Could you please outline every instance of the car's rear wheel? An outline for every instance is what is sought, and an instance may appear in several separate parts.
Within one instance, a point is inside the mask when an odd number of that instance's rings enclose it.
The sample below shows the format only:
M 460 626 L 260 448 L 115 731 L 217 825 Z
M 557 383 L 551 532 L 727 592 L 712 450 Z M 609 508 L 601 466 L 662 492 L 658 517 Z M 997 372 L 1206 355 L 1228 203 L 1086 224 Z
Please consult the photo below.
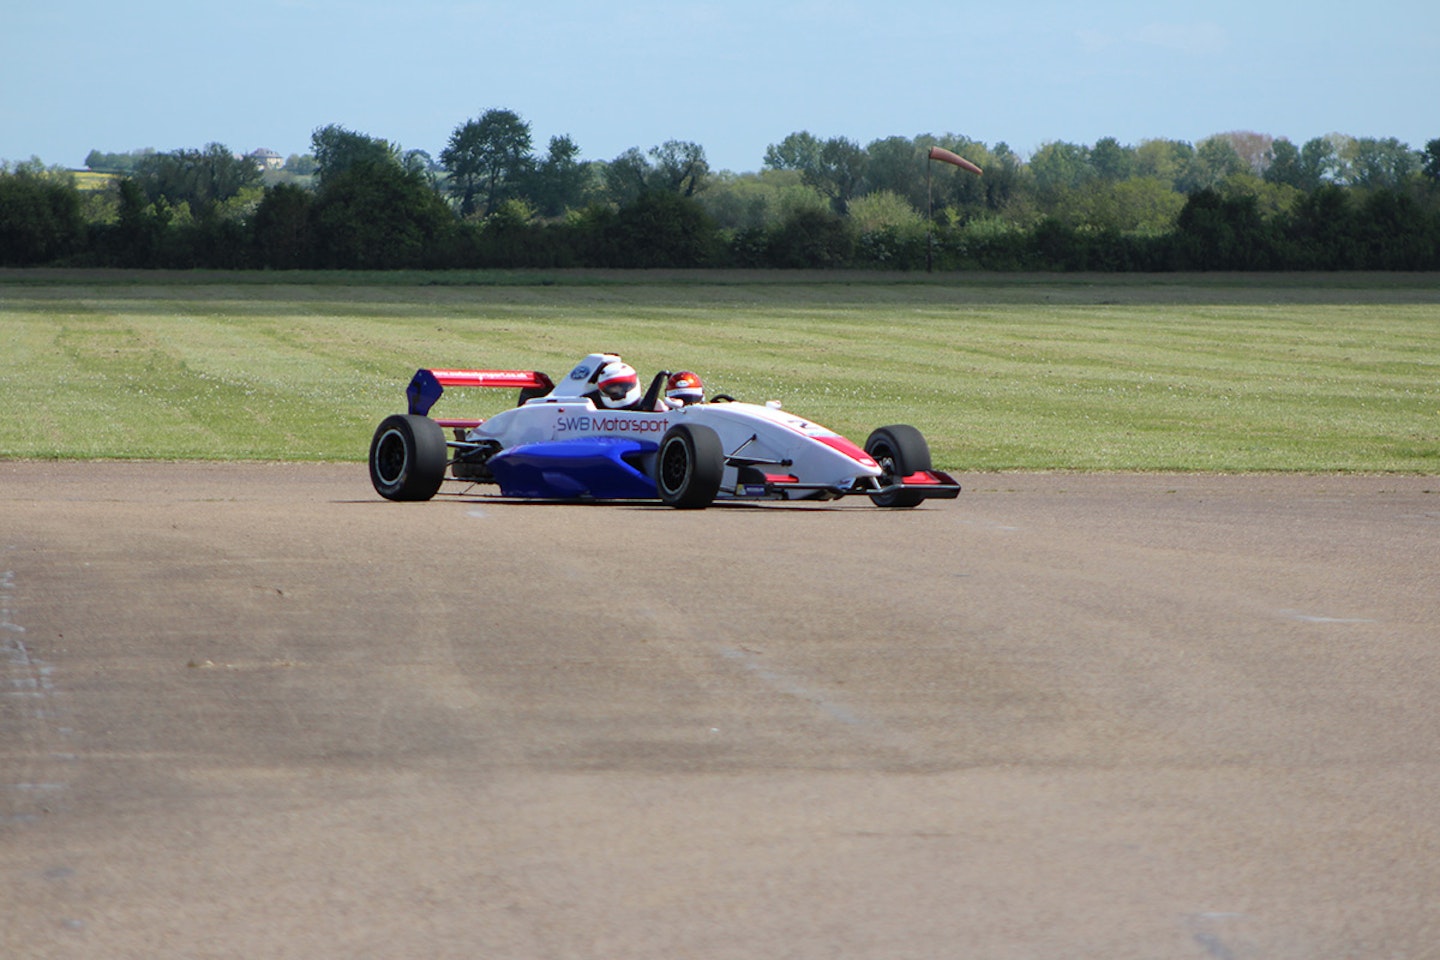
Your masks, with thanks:
M 881 484 L 887 486 L 897 484 L 913 473 L 932 470 L 932 464 L 928 445 L 920 431 L 910 425 L 892 425 L 875 429 L 867 439 L 863 449 L 882 467 Z M 916 506 L 924 500 L 923 493 L 911 490 L 894 490 L 871 495 L 872 502 L 877 506 L 893 508 L 908 508 Z
M 433 497 L 442 484 L 447 464 L 447 448 L 443 429 L 434 421 L 424 416 L 396 414 L 386 418 L 375 431 L 370 448 L 369 459 L 370 476 L 375 490 L 385 498 L 398 501 L 423 501 Z
M 671 427 L 662 438 L 657 456 L 656 483 L 658 496 L 667 505 L 682 509 L 702 509 L 711 504 L 719 490 L 724 468 L 724 452 L 720 439 L 713 429 L 702 425 L 681 423 Z

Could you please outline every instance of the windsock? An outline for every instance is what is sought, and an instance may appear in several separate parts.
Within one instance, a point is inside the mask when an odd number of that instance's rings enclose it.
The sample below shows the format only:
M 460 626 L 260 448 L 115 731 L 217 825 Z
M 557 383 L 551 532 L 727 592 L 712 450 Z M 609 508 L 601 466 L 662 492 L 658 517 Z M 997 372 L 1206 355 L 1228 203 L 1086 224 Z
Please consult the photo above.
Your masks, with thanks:
M 938 160 L 951 164 L 978 175 L 982 175 L 982 170 L 978 166 L 953 152 L 937 146 L 931 146 L 929 153 L 929 160 Z

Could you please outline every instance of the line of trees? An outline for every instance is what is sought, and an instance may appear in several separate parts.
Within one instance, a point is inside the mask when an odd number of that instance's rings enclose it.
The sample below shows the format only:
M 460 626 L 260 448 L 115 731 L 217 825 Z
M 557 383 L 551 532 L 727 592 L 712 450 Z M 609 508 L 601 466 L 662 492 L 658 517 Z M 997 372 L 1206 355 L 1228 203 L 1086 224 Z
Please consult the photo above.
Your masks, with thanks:
M 759 173 L 712 171 L 701 145 L 680 141 L 627 151 L 609 161 L 586 161 L 572 138 L 559 136 L 537 151 L 527 122 L 510 110 L 492 109 L 457 126 L 438 157 L 335 125 L 315 130 L 309 154 L 270 171 L 218 144 L 163 153 L 90 154 L 91 167 L 109 172 L 100 188 L 82 187 L 73 174 L 32 161 L 0 167 L 0 265 L 63 265 L 172 268 L 349 269 L 530 267 L 697 267 L 1134 270 L 1440 269 L 1440 138 L 1418 151 L 1396 140 L 1329 136 L 1299 144 L 1254 133 L 1219 134 L 1196 143 L 1156 139 L 1132 146 L 1107 137 L 1091 145 L 1052 141 L 1023 159 L 1002 143 L 991 146 L 956 135 L 884 138 L 867 144 L 797 132 L 768 148 Z M 926 161 L 931 146 L 943 146 L 985 169 L 980 177 Z

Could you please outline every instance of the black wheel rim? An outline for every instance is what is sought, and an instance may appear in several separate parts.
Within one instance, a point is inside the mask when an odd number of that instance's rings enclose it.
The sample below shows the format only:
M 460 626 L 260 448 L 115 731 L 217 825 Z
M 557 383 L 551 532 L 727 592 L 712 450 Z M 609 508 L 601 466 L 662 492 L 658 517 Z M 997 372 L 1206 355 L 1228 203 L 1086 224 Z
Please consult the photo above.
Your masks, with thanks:
M 403 476 L 407 462 L 406 445 L 403 437 L 397 431 L 391 430 L 382 437 L 377 445 L 375 460 L 377 475 L 384 484 L 391 485 L 397 483 Z
M 663 450 L 661 456 L 660 476 L 663 487 L 667 492 L 676 492 L 682 489 L 685 483 L 689 468 L 689 454 L 683 441 L 673 439 Z

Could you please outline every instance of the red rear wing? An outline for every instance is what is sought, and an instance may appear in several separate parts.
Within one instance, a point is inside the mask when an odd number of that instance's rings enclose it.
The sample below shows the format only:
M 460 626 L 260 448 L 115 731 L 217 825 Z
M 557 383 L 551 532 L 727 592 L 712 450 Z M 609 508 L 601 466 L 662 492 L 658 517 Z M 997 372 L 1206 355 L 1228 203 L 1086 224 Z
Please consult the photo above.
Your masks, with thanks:
M 536 371 L 494 370 L 463 370 L 421 369 L 416 372 L 406 390 L 410 414 L 426 416 L 447 387 L 488 387 L 549 392 L 553 387 L 553 382 L 546 374 Z
M 441 386 L 488 387 L 527 389 L 545 388 L 548 392 L 554 385 L 546 374 L 535 371 L 445 370 L 433 369 L 429 372 Z

